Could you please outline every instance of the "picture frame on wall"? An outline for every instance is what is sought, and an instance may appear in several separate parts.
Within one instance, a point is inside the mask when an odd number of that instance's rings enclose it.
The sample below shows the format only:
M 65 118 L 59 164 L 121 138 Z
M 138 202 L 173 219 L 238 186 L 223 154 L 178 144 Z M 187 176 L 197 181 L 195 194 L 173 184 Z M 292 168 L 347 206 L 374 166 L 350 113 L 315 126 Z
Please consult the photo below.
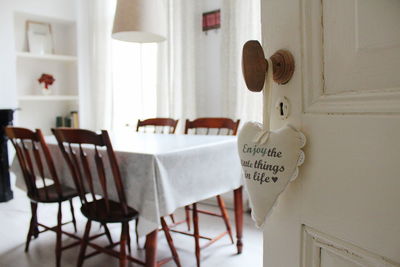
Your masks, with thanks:
M 219 8 L 218 10 L 214 10 L 209 12 L 206 12 L 202 14 L 203 18 L 202 21 L 202 25 L 203 31 L 207 31 L 213 29 L 217 29 L 221 27 L 221 11 Z
M 33 21 L 26 21 L 26 28 L 28 43 L 28 50 L 30 53 L 41 54 L 53 54 L 53 40 L 51 27 L 50 23 Z

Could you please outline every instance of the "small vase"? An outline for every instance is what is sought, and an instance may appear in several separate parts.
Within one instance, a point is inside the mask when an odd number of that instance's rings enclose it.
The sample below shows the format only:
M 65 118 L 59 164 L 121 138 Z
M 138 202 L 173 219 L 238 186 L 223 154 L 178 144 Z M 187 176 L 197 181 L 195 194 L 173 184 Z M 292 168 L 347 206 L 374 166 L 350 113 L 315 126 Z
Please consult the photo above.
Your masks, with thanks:
M 48 88 L 44 87 L 42 87 L 42 94 L 45 95 L 50 95 L 52 92 L 51 88 L 49 85 Z

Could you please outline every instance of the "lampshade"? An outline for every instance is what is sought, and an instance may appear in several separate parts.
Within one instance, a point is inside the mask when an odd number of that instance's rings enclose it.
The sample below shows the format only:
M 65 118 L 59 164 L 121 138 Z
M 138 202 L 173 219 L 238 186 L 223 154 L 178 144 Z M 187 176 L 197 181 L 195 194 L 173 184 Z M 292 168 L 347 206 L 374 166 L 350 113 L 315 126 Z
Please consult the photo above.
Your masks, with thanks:
M 166 40 L 166 14 L 165 3 L 161 0 L 118 0 L 114 21 L 112 37 L 115 39 L 123 41 L 143 43 L 156 42 L 160 42 Z

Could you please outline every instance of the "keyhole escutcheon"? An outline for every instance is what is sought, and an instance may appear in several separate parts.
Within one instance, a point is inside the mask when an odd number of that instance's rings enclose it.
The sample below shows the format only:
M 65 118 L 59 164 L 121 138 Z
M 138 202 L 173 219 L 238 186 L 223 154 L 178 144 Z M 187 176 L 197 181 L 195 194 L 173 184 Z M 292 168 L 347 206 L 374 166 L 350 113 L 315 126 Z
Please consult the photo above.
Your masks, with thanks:
M 286 97 L 282 97 L 277 100 L 275 107 L 277 109 L 279 117 L 283 120 L 288 118 L 290 109 L 290 107 L 288 99 Z

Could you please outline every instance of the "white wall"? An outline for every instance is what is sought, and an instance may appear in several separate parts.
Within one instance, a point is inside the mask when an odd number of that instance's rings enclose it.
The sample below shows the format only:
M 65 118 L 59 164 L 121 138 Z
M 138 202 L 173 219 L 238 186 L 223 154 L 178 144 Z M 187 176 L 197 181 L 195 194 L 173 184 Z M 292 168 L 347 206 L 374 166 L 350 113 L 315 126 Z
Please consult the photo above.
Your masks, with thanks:
M 223 116 L 222 112 L 221 79 L 221 55 L 220 51 L 221 39 L 221 28 L 200 33 L 202 35 L 197 37 L 198 43 L 196 77 L 196 101 L 197 117 L 214 117 Z M 202 2 L 201 12 L 193 17 L 197 18 L 199 27 L 202 27 L 202 13 L 218 9 L 220 9 L 222 4 L 222 0 L 201 0 Z
M 0 73 L 0 109 L 9 108 L 17 108 L 16 75 L 16 64 L 15 49 L 14 26 L 14 12 L 22 12 L 40 15 L 41 16 L 55 17 L 63 19 L 74 20 L 76 19 L 76 8 L 75 1 L 67 0 L 11 0 L 0 0 Z

